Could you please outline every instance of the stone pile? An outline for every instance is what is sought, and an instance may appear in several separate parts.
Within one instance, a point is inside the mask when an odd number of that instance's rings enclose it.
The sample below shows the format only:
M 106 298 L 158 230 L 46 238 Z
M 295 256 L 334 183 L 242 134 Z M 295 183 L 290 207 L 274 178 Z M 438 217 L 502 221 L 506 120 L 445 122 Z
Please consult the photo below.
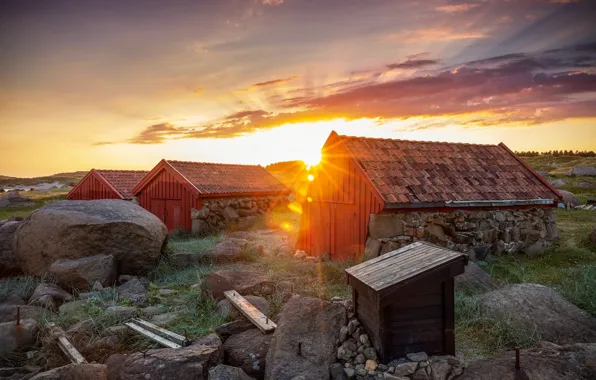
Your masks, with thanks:
M 348 323 L 339 330 L 339 346 L 337 350 L 337 362 L 331 369 L 331 380 L 355 379 L 360 380 L 406 380 L 410 379 L 419 380 L 450 380 L 462 375 L 466 364 L 456 356 L 430 356 L 423 352 L 408 354 L 406 358 L 399 358 L 386 363 L 380 362 L 375 349 L 372 345 L 370 338 L 365 332 L 358 319 L 354 316 L 352 302 L 334 298 L 334 302 L 342 303 L 348 311 Z
M 556 217 L 552 209 L 536 208 L 528 210 L 459 211 L 449 213 L 436 212 L 428 213 L 420 212 L 371 214 L 369 225 L 369 234 L 365 248 L 365 257 L 369 259 L 397 249 L 416 241 L 423 240 L 458 251 L 469 254 L 471 258 L 484 259 L 488 254 L 517 253 L 535 254 L 543 251 L 551 245 L 559 236 L 556 224 Z
M 191 209 L 192 228 L 192 232 L 196 234 L 205 234 L 223 230 L 227 228 L 232 228 L 241 230 L 251 227 L 257 220 L 258 216 L 265 215 L 273 209 L 278 206 L 287 204 L 288 200 L 287 196 L 261 196 L 257 197 L 231 197 L 207 199 L 203 201 L 203 207 L 199 210 Z

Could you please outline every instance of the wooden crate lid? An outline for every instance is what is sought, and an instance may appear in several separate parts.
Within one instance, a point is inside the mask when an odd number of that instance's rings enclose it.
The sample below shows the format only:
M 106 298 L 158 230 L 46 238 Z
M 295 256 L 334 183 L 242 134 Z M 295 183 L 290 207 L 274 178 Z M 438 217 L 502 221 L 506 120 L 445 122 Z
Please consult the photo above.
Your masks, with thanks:
M 437 268 L 462 259 L 467 263 L 467 255 L 423 241 L 419 241 L 347 269 L 347 273 L 375 291 L 379 291 L 414 278 L 420 275 L 425 274 Z

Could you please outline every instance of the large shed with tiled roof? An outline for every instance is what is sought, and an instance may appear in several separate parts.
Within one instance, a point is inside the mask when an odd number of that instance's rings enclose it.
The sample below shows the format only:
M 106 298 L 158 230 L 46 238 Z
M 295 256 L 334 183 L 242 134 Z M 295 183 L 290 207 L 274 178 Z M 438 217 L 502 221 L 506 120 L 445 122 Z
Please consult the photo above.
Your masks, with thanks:
M 200 162 L 188 162 L 163 159 L 149 173 L 132 191 L 140 205 L 160 218 L 165 223 L 169 230 L 182 229 L 187 231 L 206 232 L 223 228 L 232 222 L 237 223 L 247 222 L 251 218 L 262 214 L 287 198 L 290 190 L 259 165 L 238 165 Z
M 133 199 L 132 190 L 149 171 L 129 170 L 102 170 L 92 169 L 79 181 L 67 195 L 67 200 L 86 200 L 109 199 L 120 199 L 129 200 Z
M 332 131 L 322 149 L 322 162 L 311 172 L 312 178 L 303 210 L 297 247 L 312 255 L 328 255 L 332 258 L 349 259 L 364 254 L 369 258 L 391 251 L 417 240 L 428 240 L 434 243 L 474 255 L 481 256 L 494 252 L 537 252 L 549 246 L 558 236 L 552 207 L 556 207 L 561 194 L 503 144 L 493 145 L 414 141 L 342 136 Z

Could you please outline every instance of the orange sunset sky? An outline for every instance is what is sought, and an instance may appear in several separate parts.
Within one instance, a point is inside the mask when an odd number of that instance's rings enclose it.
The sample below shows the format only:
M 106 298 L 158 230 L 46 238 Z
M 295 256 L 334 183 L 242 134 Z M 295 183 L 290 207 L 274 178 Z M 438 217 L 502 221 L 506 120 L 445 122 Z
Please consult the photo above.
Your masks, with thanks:
M 195 161 L 259 164 L 298 159 L 313 163 L 331 129 L 343 134 L 409 139 L 507 144 L 512 150 L 596 149 L 596 1 L 552 0 L 423 0 L 173 0 L 85 1 L 63 0 L 2 0 L 0 10 L 0 175 L 33 176 L 93 168 L 150 169 L 162 158 Z

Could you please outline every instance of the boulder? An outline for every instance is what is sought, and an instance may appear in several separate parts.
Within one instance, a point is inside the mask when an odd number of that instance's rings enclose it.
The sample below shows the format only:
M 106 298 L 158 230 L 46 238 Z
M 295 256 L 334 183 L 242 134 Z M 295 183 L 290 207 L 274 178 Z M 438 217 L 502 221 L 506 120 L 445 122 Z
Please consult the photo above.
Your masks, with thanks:
M 37 320 L 47 311 L 42 307 L 33 306 L 27 305 L 20 305 L 4 303 L 0 305 L 0 322 L 4 322 L 15 321 L 17 318 L 17 305 L 20 309 L 20 318 L 25 319 L 29 318 L 32 319 Z
M 244 270 L 221 270 L 211 274 L 204 280 L 207 288 L 215 299 L 224 298 L 223 293 L 228 290 L 236 290 L 240 295 L 245 295 L 253 293 L 265 295 L 270 295 L 273 291 L 274 285 L 264 273 Z
M 529 380 L 581 380 L 596 379 L 596 344 L 575 344 L 570 346 L 528 349 L 520 351 L 520 360 L 521 368 Z M 509 352 L 477 360 L 468 366 L 462 376 L 456 378 L 460 380 L 514 380 L 523 378 L 515 375 L 514 367 L 515 359 L 515 352 Z
M 226 340 L 223 346 L 226 364 L 241 368 L 247 374 L 257 379 L 263 379 L 265 374 L 267 352 L 268 352 L 273 335 L 269 334 L 263 334 L 258 328 L 253 328 L 241 333 L 233 335 Z
M 70 289 L 83 290 L 90 290 L 96 281 L 104 287 L 112 286 L 116 280 L 117 276 L 115 259 L 112 255 L 94 255 L 96 256 L 85 257 L 77 259 L 57 259 L 51 266 L 49 270 L 50 277 L 53 277 L 60 286 Z
M 550 184 L 556 188 L 563 187 L 561 186 L 566 186 L 567 184 L 566 182 L 560 179 L 557 179 L 550 181 Z
M 244 319 L 239 319 L 219 326 L 215 328 L 215 331 L 220 338 L 225 342 L 230 336 L 241 333 L 252 328 L 254 328 L 254 324 Z
M 535 172 L 544 178 L 548 178 L 549 176 L 550 175 L 546 172 L 542 171 L 537 171 Z
M 580 176 L 596 176 L 596 167 L 584 166 L 575 166 L 566 173 L 567 175 Z
M 229 300 L 223 299 L 217 303 L 217 305 L 215 313 L 220 316 L 227 317 L 231 315 L 232 319 L 238 319 L 242 318 L 242 314 L 231 304 Z M 269 309 L 269 302 L 265 298 L 257 296 L 247 295 L 243 297 L 265 315 L 268 315 Z
M 238 213 L 233 207 L 229 206 L 226 206 L 222 212 L 224 217 L 227 221 L 233 221 L 238 219 L 239 218 L 239 214 Z
M 487 273 L 479 266 L 475 263 L 470 260 L 465 268 L 465 272 L 455 278 L 455 282 L 456 286 L 467 289 L 472 290 L 486 291 L 496 289 L 498 286 L 496 282 L 494 282 L 490 275 Z
M 508 318 L 516 325 L 525 329 L 530 333 L 538 333 L 542 339 L 559 344 L 564 344 L 580 342 L 596 342 L 596 318 L 567 301 L 554 290 L 546 286 L 535 284 L 513 284 L 485 294 L 479 297 L 479 305 L 484 312 L 490 316 Z
M 405 224 L 402 218 L 402 215 L 394 213 L 382 213 L 380 214 L 370 214 L 369 229 L 369 235 L 375 239 L 396 237 L 405 233 Z
M 53 310 L 60 305 L 65 302 L 69 302 L 73 300 L 73 296 L 69 293 L 58 287 L 57 285 L 45 283 L 40 283 L 36 288 L 33 293 L 29 301 L 30 304 L 44 307 Z
M 201 219 L 192 219 L 191 226 L 191 232 L 193 235 L 204 236 L 208 234 L 208 233 L 212 231 L 211 228 L 208 223 Z
M 128 355 L 116 354 L 109 357 L 106 362 L 110 380 L 168 379 L 187 380 L 200 380 L 207 379 L 209 368 L 220 364 L 221 352 L 221 347 L 217 345 L 192 345 L 184 348 L 167 348 L 150 350 L 144 353 L 139 352 Z
M 122 321 L 135 317 L 137 314 L 136 308 L 128 306 L 121 306 L 115 305 L 117 306 L 110 306 L 105 309 L 106 314 L 112 318 L 117 320 Z
M 336 361 L 336 350 L 340 328 L 346 324 L 346 308 L 339 303 L 330 303 L 310 297 L 293 296 L 287 303 L 282 312 L 277 328 L 274 333 L 266 359 L 267 364 L 265 379 L 272 380 L 289 380 L 301 375 L 307 379 L 329 379 L 329 367 Z
M 0 208 L 9 207 L 30 207 L 35 206 L 35 203 L 28 198 L 21 196 L 17 190 L 14 190 L 9 192 L 0 199 Z
M 572 193 L 568 191 L 564 190 L 558 190 L 559 192 L 563 197 L 563 203 L 567 205 L 572 204 L 570 205 L 576 206 L 581 204 L 581 202 L 579 198 Z
M 589 182 L 581 181 L 583 182 L 580 182 L 575 185 L 576 187 L 585 188 L 596 188 L 596 184 Z
M 36 321 L 28 318 L 29 319 L 21 319 L 21 323 L 18 325 L 13 321 L 0 323 L 0 356 L 4 356 L 16 350 L 23 350 L 35 345 L 36 336 L 39 329 Z
M 255 380 L 246 374 L 242 369 L 220 364 L 214 367 L 209 370 L 208 380 Z
M 14 249 L 14 241 L 15 233 L 21 222 L 16 221 L 8 221 L 1 225 L 0 226 L 0 276 L 3 277 L 19 274 L 21 270 L 16 257 Z
M 75 259 L 98 255 L 112 255 L 120 264 L 120 270 L 124 273 L 138 274 L 149 271 L 158 261 L 167 235 L 167 228 L 157 217 L 139 206 L 122 200 L 95 200 L 91 201 L 66 201 L 51 203 L 35 211 L 22 222 L 15 234 L 15 253 L 24 272 L 42 277 L 57 259 Z
M 145 287 L 137 277 L 132 278 L 132 279 L 117 287 L 116 290 L 119 296 L 127 299 L 131 301 L 136 305 L 141 305 L 146 301 L 147 297 L 147 291 Z
M 244 249 L 248 241 L 241 239 L 229 239 L 223 241 L 215 246 L 207 249 L 204 253 L 204 256 L 207 257 L 216 263 L 226 263 L 230 262 L 239 261 L 245 259 L 246 257 Z
M 108 380 L 108 370 L 106 365 L 102 364 L 91 364 L 85 363 L 83 364 L 71 364 L 61 367 L 55 368 L 45 372 L 40 373 L 29 379 L 32 380 L 78 380 L 82 379 L 89 380 Z
M 379 256 L 380 251 L 382 243 L 378 240 L 373 238 L 370 236 L 368 236 L 365 245 L 364 256 L 366 260 L 369 260 Z

